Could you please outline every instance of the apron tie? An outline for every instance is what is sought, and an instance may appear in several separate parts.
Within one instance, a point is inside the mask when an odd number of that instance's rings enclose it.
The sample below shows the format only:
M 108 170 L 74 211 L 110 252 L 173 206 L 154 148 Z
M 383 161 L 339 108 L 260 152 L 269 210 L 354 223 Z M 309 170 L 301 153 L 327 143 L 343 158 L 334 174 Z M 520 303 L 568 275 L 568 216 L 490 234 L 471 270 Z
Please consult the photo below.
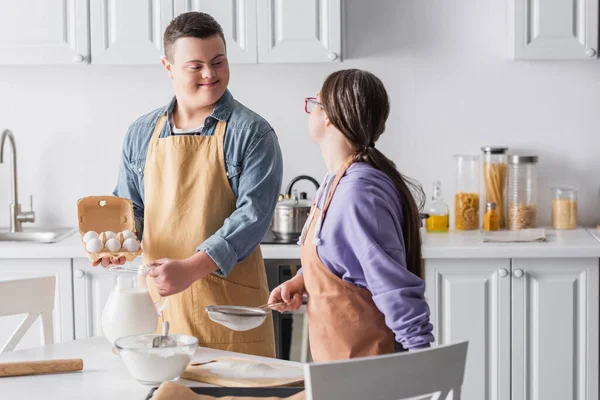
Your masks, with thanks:
M 327 185 L 329 184 L 328 180 L 330 179 L 330 172 L 326 173 L 322 183 L 320 187 L 315 195 L 315 198 L 313 206 L 305 223 L 301 232 L 297 245 L 303 245 L 305 240 L 308 229 L 312 222 L 313 221 L 315 212 L 320 200 L 323 196 L 323 189 L 327 189 Z

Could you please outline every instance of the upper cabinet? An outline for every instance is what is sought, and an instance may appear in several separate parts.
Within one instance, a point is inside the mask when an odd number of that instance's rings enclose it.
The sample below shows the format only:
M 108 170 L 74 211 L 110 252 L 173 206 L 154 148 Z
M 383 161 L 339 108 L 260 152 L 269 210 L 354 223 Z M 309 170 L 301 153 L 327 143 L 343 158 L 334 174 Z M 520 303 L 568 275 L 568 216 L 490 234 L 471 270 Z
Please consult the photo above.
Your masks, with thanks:
M 175 16 L 185 12 L 194 11 L 199 11 L 207 13 L 211 15 L 219 22 L 223 29 L 227 46 L 227 52 L 229 63 L 257 63 L 257 44 L 256 31 L 257 27 L 256 12 L 256 0 L 175 0 L 174 7 Z
M 0 0 L 0 65 L 47 64 L 66 64 L 89 63 L 90 59 L 88 14 L 89 0 L 30 0 L 24 1 Z
M 174 6 L 175 16 L 187 11 L 200 11 L 212 14 L 223 28 L 227 44 L 228 59 L 233 63 L 328 62 L 341 60 L 341 0 L 175 0 Z
M 596 59 L 598 51 L 599 19 L 599 0 L 509 0 L 509 58 L 514 59 L 543 59 L 547 60 L 574 59 Z
M 30 0 L 24 1 L 0 0 L 0 65 L 15 64 L 60 64 L 83 63 L 119 65 L 159 64 L 163 53 L 163 35 L 165 29 L 174 16 L 190 11 L 202 11 L 211 15 L 222 25 L 227 45 L 228 57 L 231 63 L 329 62 L 341 60 L 341 0 L 90 0 Z
M 173 17 L 173 5 L 172 0 L 129 0 L 125 1 L 115 0 L 92 0 L 90 9 L 92 62 L 96 64 L 159 64 L 163 51 L 163 34 L 166 27 Z
M 328 62 L 340 60 L 341 55 L 341 0 L 258 0 L 258 62 Z

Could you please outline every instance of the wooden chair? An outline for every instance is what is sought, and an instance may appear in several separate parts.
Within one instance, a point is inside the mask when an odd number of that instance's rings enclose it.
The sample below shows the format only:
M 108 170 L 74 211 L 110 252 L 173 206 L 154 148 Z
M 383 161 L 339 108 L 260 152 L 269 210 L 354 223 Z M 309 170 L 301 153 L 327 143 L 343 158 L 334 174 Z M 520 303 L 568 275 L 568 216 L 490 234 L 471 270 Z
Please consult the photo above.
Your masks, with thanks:
M 43 345 L 53 344 L 54 342 L 52 313 L 54 308 L 55 296 L 56 276 L 43 277 L 4 281 L 0 281 L 0 318 L 7 316 L 26 314 L 24 319 L 15 331 L 9 338 L 8 342 L 0 349 L 0 353 L 13 351 L 17 345 L 38 317 L 41 317 L 43 333 Z
M 305 364 L 305 383 L 307 400 L 394 400 L 414 398 L 421 398 L 437 394 L 436 399 L 460 400 L 466 361 L 468 341 L 455 344 L 415 351 L 372 357 L 367 357 L 324 363 Z

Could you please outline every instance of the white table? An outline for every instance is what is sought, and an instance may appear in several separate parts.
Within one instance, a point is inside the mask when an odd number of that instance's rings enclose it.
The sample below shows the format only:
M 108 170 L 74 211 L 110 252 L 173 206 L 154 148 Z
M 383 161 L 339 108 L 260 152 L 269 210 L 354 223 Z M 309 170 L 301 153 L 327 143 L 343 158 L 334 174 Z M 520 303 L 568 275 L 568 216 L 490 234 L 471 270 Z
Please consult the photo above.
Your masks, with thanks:
M 108 341 L 103 336 L 90 339 L 70 341 L 53 345 L 28 349 L 0 354 L 0 362 L 8 362 L 32 360 L 79 358 L 83 359 L 83 371 L 67 373 L 0 378 L 0 399 L 104 399 L 115 400 L 119 399 L 144 400 L 153 386 L 142 385 L 130 376 L 120 358 L 114 354 Z M 273 362 L 273 359 L 205 348 L 198 348 L 192 359 L 192 362 L 211 359 L 215 357 L 232 356 Z M 189 386 L 211 386 L 193 381 L 182 380 L 178 381 Z M 282 360 L 275 360 L 279 363 L 287 365 L 302 365 L 298 363 Z

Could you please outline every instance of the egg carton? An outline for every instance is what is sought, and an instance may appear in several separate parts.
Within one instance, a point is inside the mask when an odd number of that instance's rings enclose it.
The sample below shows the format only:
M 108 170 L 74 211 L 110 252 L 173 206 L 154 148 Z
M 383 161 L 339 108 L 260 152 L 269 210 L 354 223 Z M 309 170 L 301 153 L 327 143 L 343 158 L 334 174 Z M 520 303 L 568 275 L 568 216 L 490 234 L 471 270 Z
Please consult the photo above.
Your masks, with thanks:
M 116 258 L 125 257 L 127 261 L 131 261 L 142 254 L 141 244 L 137 238 L 138 235 L 135 229 L 135 224 L 133 210 L 133 205 L 129 199 L 112 196 L 89 196 L 78 200 L 77 204 L 78 210 L 78 220 L 80 239 L 87 256 L 90 261 L 95 262 L 103 258 Z M 111 252 L 104 248 L 98 252 L 88 252 L 83 237 L 88 231 L 94 231 L 99 233 L 99 237 L 104 245 L 106 242 L 106 232 L 110 231 L 116 233 L 122 245 L 123 242 L 123 236 L 122 232 L 127 230 L 133 232 L 140 249 L 134 252 L 120 250 L 116 252 Z

